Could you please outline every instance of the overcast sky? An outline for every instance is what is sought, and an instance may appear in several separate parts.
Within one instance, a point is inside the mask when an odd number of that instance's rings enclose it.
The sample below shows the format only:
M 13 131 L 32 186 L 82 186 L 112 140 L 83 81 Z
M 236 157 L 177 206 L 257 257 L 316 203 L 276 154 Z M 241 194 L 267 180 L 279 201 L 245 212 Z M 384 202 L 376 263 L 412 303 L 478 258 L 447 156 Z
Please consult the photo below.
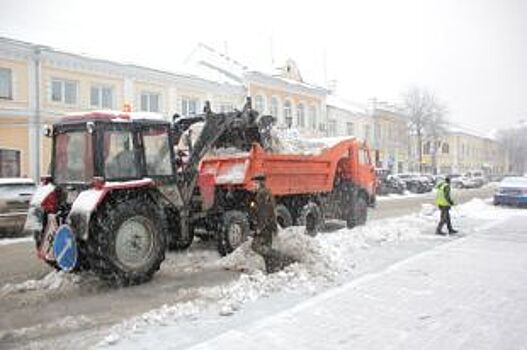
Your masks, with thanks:
M 452 0 L 422 1 L 418 0 L 310 1 L 238 1 L 218 0 L 166 1 L 52 0 L 46 1 L 0 0 L 0 35 L 51 46 L 77 53 L 175 71 L 183 71 L 183 62 L 198 42 L 203 42 L 221 51 L 227 50 L 230 55 L 254 69 L 268 69 L 273 59 L 278 64 L 290 56 L 297 62 L 305 80 L 323 85 L 326 79 L 336 79 L 338 94 L 356 102 L 365 102 L 371 97 L 396 102 L 404 90 L 413 85 L 424 86 L 435 92 L 449 107 L 449 120 L 483 131 L 514 124 L 521 119 L 527 119 L 527 0 Z

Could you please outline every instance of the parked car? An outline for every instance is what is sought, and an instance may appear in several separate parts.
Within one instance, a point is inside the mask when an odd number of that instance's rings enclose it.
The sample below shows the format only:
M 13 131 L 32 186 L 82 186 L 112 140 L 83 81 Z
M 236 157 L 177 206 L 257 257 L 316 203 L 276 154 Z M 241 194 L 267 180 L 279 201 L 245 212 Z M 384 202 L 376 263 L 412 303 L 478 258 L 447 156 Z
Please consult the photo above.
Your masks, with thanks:
M 450 176 L 449 174 L 451 181 L 451 186 L 454 188 L 464 188 L 462 189 L 474 188 L 478 187 L 478 185 L 476 181 L 469 177 L 463 175 L 457 174 L 451 174 Z
M 398 174 L 393 176 L 401 180 L 405 183 L 406 187 L 410 192 L 417 193 L 423 193 L 428 192 L 432 190 L 433 186 L 428 179 L 424 177 L 419 174 L 406 173 Z
M 20 234 L 23 228 L 29 206 L 30 201 L 36 189 L 35 183 L 31 179 L 21 178 L 0 178 L 0 235 L 15 235 Z
M 483 172 L 481 171 L 470 171 L 463 175 L 467 178 L 468 178 L 473 181 L 476 187 L 481 187 L 488 182 Z
M 522 177 L 519 176 L 515 177 L 507 177 L 502 180 L 499 184 L 494 196 L 494 205 L 506 205 L 527 206 L 527 177 Z
M 403 180 L 397 178 L 390 174 L 390 170 L 383 168 L 376 168 L 377 182 L 377 187 L 376 189 L 377 195 L 386 195 L 394 193 L 399 194 L 403 194 L 406 189 L 406 186 Z

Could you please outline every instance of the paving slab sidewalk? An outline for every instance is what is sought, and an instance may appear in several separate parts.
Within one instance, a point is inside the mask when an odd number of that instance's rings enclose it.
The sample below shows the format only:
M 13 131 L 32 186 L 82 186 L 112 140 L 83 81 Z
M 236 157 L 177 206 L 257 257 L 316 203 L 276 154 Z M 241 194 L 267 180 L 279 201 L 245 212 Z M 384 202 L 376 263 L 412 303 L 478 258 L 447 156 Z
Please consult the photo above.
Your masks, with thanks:
M 527 221 L 525 216 L 517 216 L 481 232 L 440 246 L 397 263 L 380 272 L 364 276 L 306 301 L 294 307 L 241 328 L 231 330 L 205 342 L 195 345 L 193 349 L 376 349 L 527 349 Z

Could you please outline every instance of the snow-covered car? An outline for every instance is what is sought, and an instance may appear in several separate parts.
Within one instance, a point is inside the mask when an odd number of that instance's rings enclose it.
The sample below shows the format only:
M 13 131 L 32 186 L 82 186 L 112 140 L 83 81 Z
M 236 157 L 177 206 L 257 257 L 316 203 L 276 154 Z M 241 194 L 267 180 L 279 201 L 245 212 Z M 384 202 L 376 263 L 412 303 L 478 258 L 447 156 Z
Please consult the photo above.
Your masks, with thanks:
M 399 194 L 403 194 L 406 189 L 406 185 L 404 181 L 390 174 L 390 172 L 388 169 L 376 168 L 377 182 L 377 195 L 386 195 L 394 193 Z
M 499 184 L 494 196 L 494 205 L 506 205 L 527 206 L 527 177 L 505 177 Z
M 475 187 L 482 187 L 487 181 L 485 176 L 483 172 L 481 171 L 469 171 L 463 176 L 471 180 L 475 185 Z
M 431 191 L 433 186 L 432 185 L 427 178 L 424 177 L 419 174 L 405 173 L 394 175 L 394 177 L 401 180 L 405 183 L 406 187 L 410 192 L 417 193 L 423 193 Z
M 2 178 L 0 181 L 0 234 L 4 235 L 9 234 L 11 235 L 18 234 L 22 231 L 31 199 L 35 191 L 36 186 L 33 180 L 25 178 Z
M 451 182 L 451 186 L 454 188 L 461 188 L 465 189 L 472 188 L 477 188 L 478 186 L 477 182 L 474 180 L 472 178 L 457 174 L 454 174 L 450 175 Z

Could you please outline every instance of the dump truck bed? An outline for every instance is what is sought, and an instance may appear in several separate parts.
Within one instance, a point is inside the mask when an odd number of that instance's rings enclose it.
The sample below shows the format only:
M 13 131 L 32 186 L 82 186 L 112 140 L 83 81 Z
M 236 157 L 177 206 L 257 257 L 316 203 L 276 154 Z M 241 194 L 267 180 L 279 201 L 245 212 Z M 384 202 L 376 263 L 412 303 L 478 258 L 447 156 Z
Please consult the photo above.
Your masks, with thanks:
M 333 190 L 337 167 L 343 172 L 341 176 L 345 178 L 351 178 L 354 170 L 354 157 L 351 157 L 351 153 L 354 149 L 358 149 L 359 141 L 351 138 L 341 141 L 330 147 L 326 148 L 316 155 L 306 155 L 271 153 L 263 150 L 258 144 L 254 144 L 250 152 L 220 156 L 208 156 L 201 161 L 200 168 L 200 184 L 213 183 L 217 186 L 238 188 L 250 191 L 254 191 L 254 183 L 250 180 L 255 174 L 264 173 L 267 178 L 267 186 L 275 196 L 329 192 Z

